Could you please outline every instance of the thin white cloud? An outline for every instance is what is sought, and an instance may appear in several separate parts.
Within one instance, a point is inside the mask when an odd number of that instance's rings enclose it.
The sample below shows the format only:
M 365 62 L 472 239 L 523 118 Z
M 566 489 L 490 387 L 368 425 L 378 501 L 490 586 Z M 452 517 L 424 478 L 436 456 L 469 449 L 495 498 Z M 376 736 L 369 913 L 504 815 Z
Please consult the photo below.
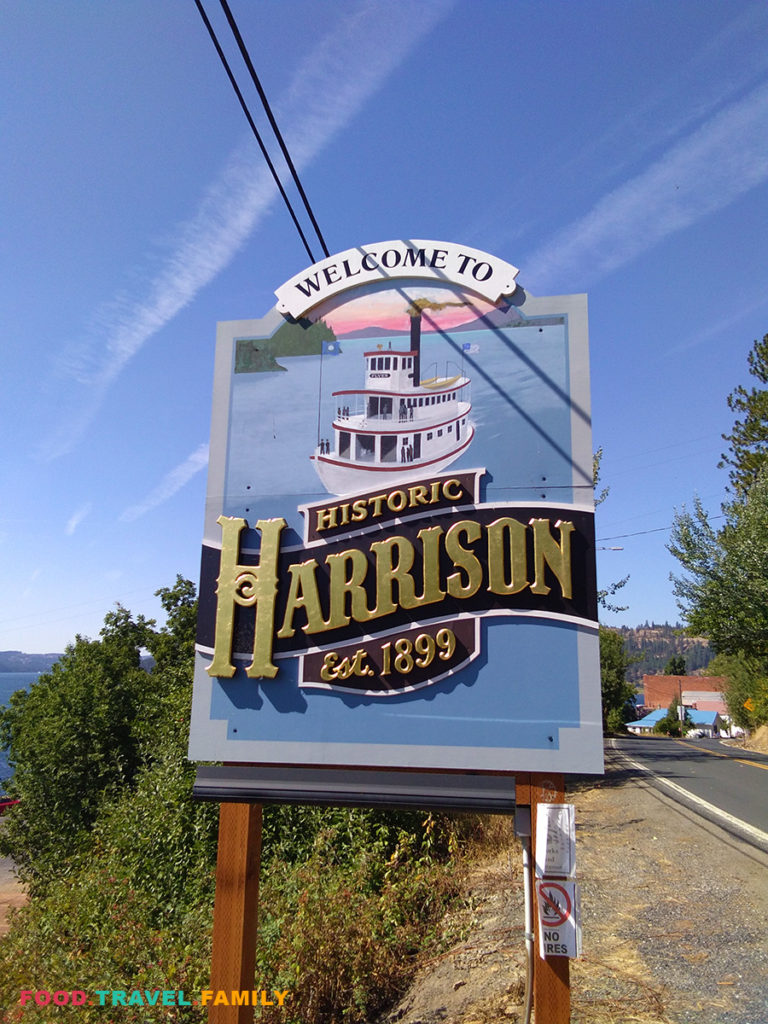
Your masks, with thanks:
M 679 343 L 668 348 L 659 358 L 665 359 L 684 351 L 704 344 L 711 339 L 724 334 L 733 334 L 734 330 L 745 320 L 758 310 L 768 306 L 768 296 L 763 292 L 752 299 L 738 298 L 731 297 L 732 311 L 714 322 L 710 322 L 707 326 L 695 331 Z M 741 335 L 741 341 L 745 346 L 750 340 L 746 335 Z
M 208 188 L 194 216 L 179 227 L 175 247 L 158 273 L 147 283 L 142 296 L 124 295 L 98 309 L 83 341 L 60 362 L 60 373 L 81 386 L 66 415 L 66 424 L 46 440 L 39 453 L 47 460 L 68 453 L 82 437 L 103 402 L 109 387 L 139 350 L 225 268 L 255 230 L 276 199 L 276 188 L 251 139 L 232 153 L 218 179 Z M 339 133 L 401 62 L 452 6 L 455 0 L 423 0 L 417 5 L 363 2 L 347 13 L 314 47 L 276 111 L 297 168 L 301 170 Z
M 208 444 L 202 444 L 181 463 L 166 474 L 159 484 L 151 491 L 143 501 L 126 509 L 119 517 L 120 522 L 132 522 L 163 504 L 171 498 L 189 482 L 197 473 L 206 468 L 208 461 Z
M 581 288 L 624 265 L 668 236 L 691 225 L 727 205 L 768 178 L 768 84 L 763 84 L 738 102 L 731 104 L 670 150 L 646 170 L 601 199 L 587 215 L 568 226 L 523 263 L 526 285 L 541 293 L 577 280 Z
M 36 592 L 35 583 L 42 574 L 43 569 L 39 567 L 31 572 L 20 595 L 20 599 L 22 603 L 26 602 Z M 39 621 L 34 624 L 39 626 Z
M 597 137 L 590 136 L 558 173 L 594 177 L 600 174 L 600 180 L 620 180 L 651 151 L 660 151 L 740 95 L 755 87 L 768 71 L 768 48 L 754 45 L 754 40 L 762 38 L 768 25 L 764 3 L 758 3 L 745 10 L 737 12 L 731 21 L 713 24 L 715 31 L 695 54 L 681 66 L 670 66 L 664 79 L 653 78 L 634 103 L 622 105 L 623 113 Z M 688 102 L 680 102 L 685 95 Z
M 73 535 L 75 531 L 83 521 L 90 513 L 92 509 L 92 502 L 87 502 L 78 508 L 69 519 L 65 527 L 65 534 L 69 536 Z
M 763 37 L 768 26 L 768 11 L 762 1 L 738 13 L 729 21 L 718 19 L 704 45 L 682 65 L 669 66 L 666 75 L 651 76 L 638 94 L 624 97 L 617 116 L 596 133 L 588 131 L 575 149 L 571 137 L 549 138 L 545 163 L 533 159 L 515 170 L 515 195 L 500 218 L 497 206 L 488 210 L 461 233 L 462 238 L 486 243 L 480 246 L 494 252 L 513 242 L 542 233 L 541 225 L 552 214 L 559 197 L 562 203 L 572 204 L 581 195 L 592 195 L 625 180 L 653 156 L 658 155 L 725 105 L 755 87 L 768 72 L 768 48 L 753 43 Z M 531 207 L 530 195 L 543 189 L 550 191 L 551 201 L 547 207 Z

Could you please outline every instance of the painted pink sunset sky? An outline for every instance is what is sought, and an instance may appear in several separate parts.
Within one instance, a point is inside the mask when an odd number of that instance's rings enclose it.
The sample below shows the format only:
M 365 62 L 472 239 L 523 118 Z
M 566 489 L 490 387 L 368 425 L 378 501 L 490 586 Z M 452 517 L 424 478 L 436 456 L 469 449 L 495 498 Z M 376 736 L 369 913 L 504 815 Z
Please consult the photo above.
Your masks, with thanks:
M 316 315 L 327 322 L 337 337 L 365 328 L 376 327 L 397 331 L 409 331 L 410 321 L 407 310 L 412 301 L 426 299 L 437 304 L 451 302 L 443 309 L 425 309 L 422 321 L 422 331 L 449 330 L 479 317 L 496 308 L 493 304 L 473 294 L 421 286 L 416 288 L 401 288 L 367 293 L 329 310 L 318 308 Z

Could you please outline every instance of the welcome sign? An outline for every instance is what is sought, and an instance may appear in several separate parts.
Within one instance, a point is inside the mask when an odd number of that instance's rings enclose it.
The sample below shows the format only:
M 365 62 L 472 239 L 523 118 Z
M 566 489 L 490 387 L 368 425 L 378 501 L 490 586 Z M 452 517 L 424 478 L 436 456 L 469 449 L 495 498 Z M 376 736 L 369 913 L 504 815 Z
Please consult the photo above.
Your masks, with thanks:
M 219 324 L 190 751 L 191 758 L 257 764 L 421 768 L 486 771 L 602 771 L 602 753 L 585 296 L 534 298 L 515 285 L 516 268 L 485 253 L 450 243 L 414 240 L 361 246 L 318 263 L 277 289 L 278 306 L 263 319 Z

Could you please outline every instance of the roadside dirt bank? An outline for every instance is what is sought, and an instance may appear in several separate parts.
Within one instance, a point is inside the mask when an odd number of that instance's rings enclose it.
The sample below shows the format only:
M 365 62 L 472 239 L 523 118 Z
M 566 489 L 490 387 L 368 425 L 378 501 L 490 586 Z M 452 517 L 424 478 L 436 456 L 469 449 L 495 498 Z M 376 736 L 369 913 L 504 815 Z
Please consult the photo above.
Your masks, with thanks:
M 762 725 L 748 737 L 745 739 L 737 739 L 725 741 L 730 745 L 742 747 L 744 749 L 764 753 L 768 753 L 768 725 Z
M 13 862 L 8 858 L 0 858 L 0 936 L 5 935 L 8 929 L 7 919 L 9 910 L 22 905 L 26 899 L 24 891 L 13 872 Z
M 584 956 L 571 962 L 572 1024 L 768 1024 L 768 857 L 682 809 L 610 757 L 606 779 L 571 789 L 567 798 L 576 804 L 577 836 L 577 875 L 582 887 Z M 524 968 L 522 885 L 518 845 L 508 836 L 505 850 L 478 867 L 471 876 L 469 899 L 474 921 L 468 940 L 424 967 L 398 1008 L 381 1018 L 380 1024 L 490 1024 L 522 1018 Z

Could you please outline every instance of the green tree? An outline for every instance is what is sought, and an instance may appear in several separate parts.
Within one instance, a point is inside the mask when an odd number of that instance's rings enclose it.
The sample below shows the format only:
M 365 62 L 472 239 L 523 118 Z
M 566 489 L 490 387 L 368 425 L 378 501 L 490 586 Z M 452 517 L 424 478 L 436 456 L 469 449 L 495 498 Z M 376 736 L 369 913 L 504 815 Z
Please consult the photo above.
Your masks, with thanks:
M 634 689 L 626 680 L 626 672 L 631 661 L 626 652 L 622 635 L 615 630 L 600 625 L 599 632 L 600 648 L 601 690 L 603 726 L 604 731 L 620 731 L 624 724 L 633 717 L 633 707 Z
M 0 839 L 0 851 L 13 857 L 23 879 L 35 883 L 57 871 L 67 854 L 76 849 L 93 822 L 105 794 L 114 794 L 133 779 L 140 764 L 139 743 L 135 727 L 148 674 L 140 666 L 140 653 L 152 625 L 142 618 L 135 620 L 120 606 L 106 617 L 99 642 L 78 636 L 49 674 L 42 675 L 27 691 L 17 691 L 0 714 L 0 742 L 9 748 L 9 761 L 15 773 L 7 785 L 8 794 L 22 801 L 7 818 Z
M 191 692 L 196 606 L 194 585 L 178 576 L 174 586 L 157 591 L 167 616 L 166 625 L 157 631 L 154 621 L 134 617 L 120 605 L 106 615 L 99 641 L 78 636 L 49 674 L 42 675 L 27 691 L 18 691 L 0 712 L 0 742 L 7 747 L 14 775 L 7 785 L 9 794 L 20 799 L 0 833 L 0 851 L 13 857 L 22 878 L 39 889 L 68 867 L 68 858 L 87 848 L 96 821 L 103 808 L 133 794 L 142 772 L 154 764 L 172 761 L 183 774 L 191 798 L 191 769 L 185 762 Z M 142 650 L 149 650 L 156 662 L 148 672 L 140 664 Z
M 156 593 L 166 614 L 166 622 L 163 627 L 149 634 L 146 643 L 158 666 L 164 670 L 174 667 L 189 672 L 193 669 L 197 614 L 196 588 L 192 582 L 177 574 L 175 584 L 169 588 L 160 588 Z
M 729 408 L 739 416 L 730 434 L 722 436 L 731 446 L 719 466 L 730 466 L 729 481 L 735 497 L 722 508 L 725 525 L 717 531 L 712 526 L 700 501 L 695 499 L 692 510 L 676 514 L 668 548 L 684 569 L 681 575 L 672 574 L 677 599 L 690 631 L 707 635 L 716 654 L 734 659 L 729 663 L 732 695 L 728 698 L 730 711 L 737 724 L 758 724 L 768 720 L 768 702 L 758 681 L 768 676 L 768 388 L 738 386 L 728 398 Z M 755 343 L 748 357 L 749 373 L 762 385 L 768 385 L 768 334 Z
M 730 443 L 729 450 L 721 456 L 720 467 L 730 466 L 729 480 L 733 491 L 738 495 L 745 495 L 755 481 L 760 470 L 768 460 L 768 391 L 765 387 L 768 383 L 768 333 L 760 341 L 755 340 L 748 357 L 749 372 L 763 387 L 746 388 L 740 385 L 728 397 L 729 408 L 742 418 L 736 420 L 731 433 L 722 435 L 724 440 Z
M 687 710 L 684 714 L 684 718 L 682 722 L 680 718 L 679 703 L 679 698 L 675 695 L 670 704 L 666 716 L 658 721 L 654 727 L 654 732 L 671 736 L 678 737 L 684 735 L 687 730 L 689 720 L 689 716 Z
M 768 465 L 759 472 L 749 492 L 724 507 L 726 525 L 719 531 L 714 530 L 699 500 L 695 500 L 692 513 L 684 510 L 676 514 L 668 548 L 681 564 L 685 574 L 672 576 L 676 596 L 690 631 L 708 636 L 716 653 L 741 654 L 764 662 L 768 660 Z
M 672 655 L 665 666 L 663 674 L 668 675 L 686 675 L 686 659 L 681 655 Z
M 742 655 L 734 656 L 719 653 L 707 668 L 707 675 L 726 677 L 724 695 L 730 717 L 734 724 L 743 728 L 750 729 L 768 720 L 768 668 L 764 661 Z

